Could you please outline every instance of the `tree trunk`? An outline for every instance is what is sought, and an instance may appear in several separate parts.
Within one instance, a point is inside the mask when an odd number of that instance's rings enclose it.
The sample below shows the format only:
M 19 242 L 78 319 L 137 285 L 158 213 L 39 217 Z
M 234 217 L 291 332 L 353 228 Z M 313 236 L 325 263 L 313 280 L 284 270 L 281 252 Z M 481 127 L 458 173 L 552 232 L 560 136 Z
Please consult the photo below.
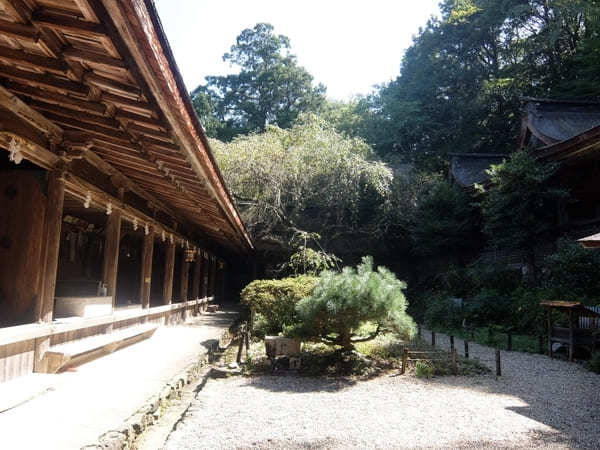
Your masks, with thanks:
M 354 350 L 354 346 L 351 340 L 351 333 L 349 329 L 343 329 L 339 336 L 339 340 L 340 344 L 343 348 L 346 351 L 350 351 Z

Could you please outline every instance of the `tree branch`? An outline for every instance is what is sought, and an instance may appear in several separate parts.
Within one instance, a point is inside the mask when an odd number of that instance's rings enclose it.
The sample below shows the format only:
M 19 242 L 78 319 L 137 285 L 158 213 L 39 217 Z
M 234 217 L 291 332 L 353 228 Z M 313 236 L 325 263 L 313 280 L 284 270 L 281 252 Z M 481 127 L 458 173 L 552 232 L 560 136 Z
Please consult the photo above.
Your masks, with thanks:
M 381 324 L 378 324 L 377 328 L 374 333 L 366 337 L 357 338 L 355 339 L 351 339 L 352 344 L 353 343 L 357 343 L 364 342 L 371 340 L 375 338 L 380 334 L 381 328 Z

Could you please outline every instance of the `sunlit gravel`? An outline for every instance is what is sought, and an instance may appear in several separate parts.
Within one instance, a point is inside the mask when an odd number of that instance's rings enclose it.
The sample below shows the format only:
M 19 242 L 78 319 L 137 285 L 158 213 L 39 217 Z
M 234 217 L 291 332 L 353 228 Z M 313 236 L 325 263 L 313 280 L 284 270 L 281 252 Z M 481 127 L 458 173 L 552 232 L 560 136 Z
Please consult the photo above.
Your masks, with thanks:
M 587 371 L 579 366 L 541 356 L 514 352 L 502 352 L 503 377 L 497 379 L 492 375 L 473 377 L 444 377 L 422 380 L 409 376 L 386 376 L 360 382 L 295 377 L 289 376 L 245 378 L 241 377 L 209 381 L 170 436 L 166 449 L 265 449 L 269 448 L 302 449 L 481 448 L 600 449 L 600 376 Z M 470 353 L 492 367 L 494 363 L 492 349 L 471 344 Z M 439 346 L 449 345 L 445 336 L 438 336 Z

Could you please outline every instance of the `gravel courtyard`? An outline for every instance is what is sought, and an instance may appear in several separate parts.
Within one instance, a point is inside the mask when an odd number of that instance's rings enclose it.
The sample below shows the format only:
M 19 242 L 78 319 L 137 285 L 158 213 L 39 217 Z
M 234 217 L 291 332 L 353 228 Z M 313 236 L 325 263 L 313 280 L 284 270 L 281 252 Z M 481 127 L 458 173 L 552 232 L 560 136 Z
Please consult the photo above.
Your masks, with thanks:
M 600 449 L 600 376 L 586 371 L 579 366 L 541 356 L 514 352 L 503 352 L 503 377 L 497 380 L 494 376 L 462 377 L 446 377 L 422 380 L 409 376 L 384 376 L 368 381 L 350 381 L 291 377 L 265 377 L 210 380 L 194 401 L 167 441 L 166 449 L 198 449 L 202 448 L 245 449 L 284 448 L 288 449 L 405 448 L 503 448 Z M 472 344 L 471 354 L 492 365 L 492 349 Z M 438 343 L 443 346 L 448 344 L 444 336 L 438 336 Z

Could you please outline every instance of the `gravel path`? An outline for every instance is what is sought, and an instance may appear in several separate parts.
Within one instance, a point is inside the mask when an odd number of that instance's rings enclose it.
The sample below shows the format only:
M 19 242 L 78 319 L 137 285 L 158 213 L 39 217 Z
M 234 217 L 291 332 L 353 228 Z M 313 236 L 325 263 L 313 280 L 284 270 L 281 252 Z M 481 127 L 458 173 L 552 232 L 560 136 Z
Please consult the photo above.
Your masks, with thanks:
M 167 440 L 166 449 L 256 449 L 279 448 L 291 449 L 404 448 L 489 448 L 600 449 L 600 376 L 587 371 L 576 365 L 538 355 L 502 351 L 503 376 L 498 380 L 492 376 L 435 378 L 431 380 L 420 380 L 410 376 L 386 376 L 368 381 L 353 382 L 349 381 L 291 377 L 277 377 L 235 378 L 209 381 Z M 490 365 L 494 364 L 492 348 L 471 344 L 470 353 Z M 449 346 L 448 338 L 437 335 L 438 346 Z

